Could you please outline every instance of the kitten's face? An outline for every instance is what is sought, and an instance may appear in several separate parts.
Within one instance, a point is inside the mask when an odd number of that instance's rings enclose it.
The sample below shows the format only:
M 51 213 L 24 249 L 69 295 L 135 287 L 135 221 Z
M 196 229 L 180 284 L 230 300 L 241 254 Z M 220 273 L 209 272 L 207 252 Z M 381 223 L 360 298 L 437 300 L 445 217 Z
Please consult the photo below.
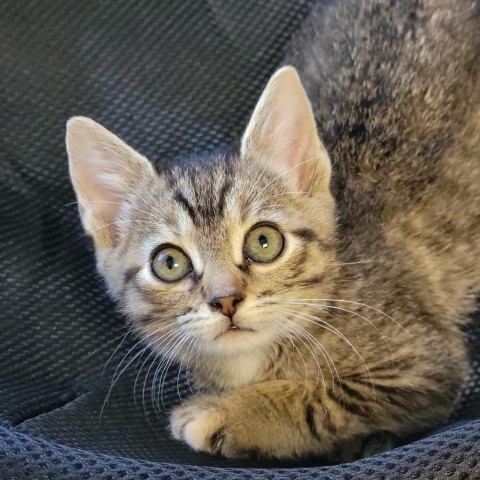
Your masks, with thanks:
M 241 155 L 230 159 L 219 159 L 206 166 L 157 174 L 147 161 L 97 124 L 87 119 L 71 120 L 67 136 L 72 178 L 81 206 L 83 224 L 95 239 L 98 264 L 111 292 L 154 349 L 182 358 L 190 352 L 219 355 L 227 355 L 265 349 L 291 335 L 294 322 L 308 326 L 308 316 L 291 316 L 301 308 L 294 302 L 308 298 L 327 298 L 334 269 L 334 204 L 328 188 L 330 169 L 328 158 L 317 137 L 310 108 L 298 79 L 291 68 L 278 73 L 271 81 L 257 107 L 243 140 Z M 297 94 L 296 108 L 281 99 Z
M 295 305 L 282 302 L 308 297 L 328 287 L 329 264 L 333 263 L 332 234 L 332 203 L 329 195 L 309 195 L 289 191 L 287 184 L 262 170 L 242 168 L 242 160 L 219 161 L 212 166 L 184 171 L 177 170 L 151 180 L 148 190 L 134 195 L 124 209 L 115 248 L 99 252 L 99 265 L 113 293 L 144 332 L 152 335 L 148 342 L 160 348 L 166 346 L 162 339 L 155 343 L 163 334 L 166 341 L 183 340 L 185 346 L 196 341 L 195 348 L 205 351 L 229 354 L 264 347 L 284 337 L 287 327 L 285 318 Z M 237 297 L 229 304 L 236 310 L 231 317 L 221 311 L 222 298 Z

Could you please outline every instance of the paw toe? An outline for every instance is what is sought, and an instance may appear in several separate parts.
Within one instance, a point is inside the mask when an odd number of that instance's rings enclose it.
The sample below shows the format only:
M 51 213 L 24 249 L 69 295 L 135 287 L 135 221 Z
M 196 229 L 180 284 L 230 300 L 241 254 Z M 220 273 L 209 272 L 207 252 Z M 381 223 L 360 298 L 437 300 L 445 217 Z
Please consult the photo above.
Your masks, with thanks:
M 212 453 L 216 454 L 220 454 L 222 450 L 222 448 L 225 438 L 225 431 L 222 427 L 221 429 L 217 430 L 211 437 L 210 441 L 212 450 Z
M 184 439 L 193 449 L 214 453 L 214 449 L 212 440 L 219 428 L 220 420 L 219 415 L 214 412 L 205 411 L 199 414 L 185 426 L 184 435 Z M 218 437 L 216 441 L 220 441 L 220 437 Z

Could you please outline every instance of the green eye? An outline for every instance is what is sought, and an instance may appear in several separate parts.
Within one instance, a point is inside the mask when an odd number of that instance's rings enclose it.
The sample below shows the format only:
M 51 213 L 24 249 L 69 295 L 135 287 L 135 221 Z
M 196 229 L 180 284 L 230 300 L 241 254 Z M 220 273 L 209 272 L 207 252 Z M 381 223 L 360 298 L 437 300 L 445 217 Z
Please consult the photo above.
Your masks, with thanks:
M 155 275 L 161 280 L 168 282 L 178 281 L 187 275 L 192 269 L 191 263 L 188 257 L 180 250 L 174 247 L 169 246 L 159 250 L 154 256 L 152 260 L 152 269 Z
M 263 225 L 255 228 L 248 233 L 245 242 L 244 252 L 247 258 L 255 262 L 264 263 L 270 262 L 277 258 L 282 253 L 284 246 L 284 239 L 281 233 L 274 227 L 267 225 Z

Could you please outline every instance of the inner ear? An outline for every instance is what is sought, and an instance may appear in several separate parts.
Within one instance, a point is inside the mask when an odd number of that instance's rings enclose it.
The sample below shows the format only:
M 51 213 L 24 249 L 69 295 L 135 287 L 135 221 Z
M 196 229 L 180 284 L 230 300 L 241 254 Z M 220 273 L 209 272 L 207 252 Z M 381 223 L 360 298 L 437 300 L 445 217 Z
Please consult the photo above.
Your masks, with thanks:
M 316 188 L 325 189 L 329 188 L 331 169 L 329 157 L 318 135 L 313 112 L 309 101 L 296 70 L 292 67 L 284 67 L 276 72 L 269 81 L 256 106 L 242 140 L 241 149 L 241 155 L 246 162 L 254 161 L 269 169 L 274 173 L 283 177 L 287 183 L 291 183 L 293 188 L 304 191 L 311 191 Z

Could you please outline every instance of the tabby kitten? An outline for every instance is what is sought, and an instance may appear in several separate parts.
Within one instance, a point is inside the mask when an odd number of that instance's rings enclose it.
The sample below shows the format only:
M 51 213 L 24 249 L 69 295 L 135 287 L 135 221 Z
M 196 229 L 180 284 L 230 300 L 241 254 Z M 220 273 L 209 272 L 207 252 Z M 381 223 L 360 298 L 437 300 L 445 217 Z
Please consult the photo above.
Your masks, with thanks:
M 480 278 L 480 202 L 479 1 L 462 0 L 338 1 L 328 6 L 317 6 L 294 40 L 288 62 L 298 67 L 287 66 L 276 72 L 266 86 L 244 134 L 239 154 L 210 163 L 157 173 L 148 160 L 92 120 L 75 116 L 66 126 L 71 178 L 78 198 L 83 225 L 94 239 L 98 266 L 112 294 L 151 348 L 181 361 L 188 357 L 199 392 L 170 413 L 172 435 L 195 449 L 231 457 L 251 455 L 286 458 L 315 453 L 328 455 L 340 446 L 376 432 L 410 433 L 442 423 L 449 417 L 468 372 L 468 360 L 461 329 L 474 309 Z

